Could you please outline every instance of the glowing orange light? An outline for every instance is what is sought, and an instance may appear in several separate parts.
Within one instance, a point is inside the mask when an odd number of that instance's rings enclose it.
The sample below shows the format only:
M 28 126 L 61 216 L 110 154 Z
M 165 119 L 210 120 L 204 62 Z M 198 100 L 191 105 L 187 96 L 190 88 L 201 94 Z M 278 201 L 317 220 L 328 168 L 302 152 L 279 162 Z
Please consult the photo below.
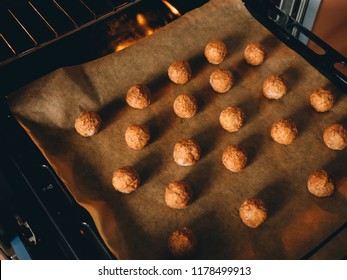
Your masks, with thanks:
M 135 40 L 127 40 L 129 41 L 124 41 L 119 44 L 115 46 L 115 50 L 116 52 L 126 48 L 135 43 L 137 41 Z
M 172 4 L 165 0 L 162 0 L 162 1 L 169 9 L 173 14 L 179 17 L 181 16 L 181 13 L 176 9 L 178 8 L 175 8 Z
M 138 24 L 142 26 L 142 25 L 146 25 L 147 23 L 147 21 L 144 15 L 139 13 L 139 14 L 136 15 L 136 19 L 138 23 Z

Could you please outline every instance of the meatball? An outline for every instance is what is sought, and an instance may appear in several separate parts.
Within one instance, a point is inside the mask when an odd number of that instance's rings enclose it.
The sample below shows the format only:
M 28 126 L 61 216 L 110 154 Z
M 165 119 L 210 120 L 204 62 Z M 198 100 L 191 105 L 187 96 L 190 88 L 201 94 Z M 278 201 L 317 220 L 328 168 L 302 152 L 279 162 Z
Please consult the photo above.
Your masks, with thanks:
M 168 75 L 170 80 L 176 84 L 178 84 L 182 85 L 187 83 L 191 77 L 191 69 L 189 63 L 186 61 L 178 61 L 176 62 L 171 64 L 168 69 Z
M 133 149 L 137 150 L 141 149 L 145 146 L 146 146 L 150 139 L 150 133 L 149 128 L 145 125 L 137 125 L 135 124 L 128 127 L 125 132 L 125 139 L 128 146 Z
M 178 165 L 183 166 L 191 166 L 195 164 L 198 159 L 199 161 L 200 155 L 200 148 L 197 142 L 191 139 L 183 139 L 176 143 L 174 149 L 173 156 L 174 160 Z
M 175 114 L 181 118 L 190 118 L 194 116 L 197 110 L 198 106 L 197 107 L 197 102 L 194 96 L 190 94 L 185 93 L 180 95 L 175 99 L 173 106 Z
M 193 255 L 196 250 L 197 246 L 197 239 L 193 231 L 187 227 L 183 227 L 183 228 L 177 230 L 172 233 L 168 240 L 168 246 L 169 250 L 172 255 L 173 256 L 179 258 L 189 257 L 189 256 Z
M 244 112 L 239 108 L 235 106 L 231 106 L 226 108 L 220 113 L 219 120 L 222 127 L 226 130 L 230 132 L 235 132 L 239 130 L 243 124 L 244 118 Z
M 272 75 L 265 80 L 263 84 L 263 93 L 266 98 L 271 99 L 279 99 L 283 97 L 287 92 L 287 87 L 283 81 L 280 77 L 276 75 Z
M 244 224 L 251 228 L 256 228 L 260 226 L 267 218 L 267 210 L 264 201 L 260 199 L 256 198 L 252 198 L 247 200 L 242 203 L 239 209 L 240 218 Z
M 255 42 L 250 42 L 245 49 L 244 53 L 244 57 L 248 64 L 255 66 L 262 64 L 265 58 L 265 53 L 264 49 L 259 43 Z
M 222 63 L 225 58 L 227 54 L 227 48 L 225 44 L 221 41 L 212 41 L 207 44 L 204 51 L 205 56 L 210 63 L 214 64 L 218 64 Z
M 127 93 L 126 98 L 126 100 L 127 104 L 133 108 L 138 109 L 143 109 L 149 106 L 151 102 L 150 95 L 151 97 L 151 92 L 149 88 L 146 85 L 142 84 L 137 84 L 132 86 L 131 86 Z
M 100 129 L 101 123 L 101 119 L 99 115 L 95 112 L 91 111 L 85 111 L 87 112 L 82 112 L 75 120 L 75 125 L 74 125 L 77 132 L 81 135 L 85 137 L 89 137 L 95 135 Z
M 183 181 L 174 181 L 169 184 L 166 189 L 165 194 L 165 201 L 167 205 L 171 208 L 178 209 L 186 208 L 191 202 L 193 198 L 193 191 L 191 186 L 187 183 Z
M 120 192 L 125 193 L 130 193 L 136 190 L 138 187 L 140 183 L 140 178 L 138 173 L 133 167 L 129 166 L 125 166 L 125 167 L 120 168 L 115 171 L 112 178 L 112 184 L 115 189 Z
M 273 140 L 280 144 L 287 145 L 291 144 L 295 139 L 298 133 L 296 126 L 292 121 L 288 120 L 279 120 L 272 125 L 271 132 L 271 136 Z
M 323 135 L 323 139 L 326 146 L 333 150 L 343 150 L 347 145 L 347 130 L 343 125 L 339 124 L 333 124 L 328 127 L 325 130 Z
M 224 151 L 222 155 L 222 162 L 225 167 L 229 170 L 233 172 L 240 172 L 244 170 L 246 166 L 247 162 L 247 156 L 245 151 L 241 148 L 237 146 L 231 145 L 224 150 Z
M 230 90 L 233 85 L 233 76 L 231 72 L 227 70 L 220 69 L 216 69 L 211 73 L 210 78 L 210 83 L 214 91 L 218 92 L 219 93 L 225 93 Z
M 313 108 L 318 112 L 324 112 L 328 111 L 333 107 L 334 103 L 334 96 L 331 90 L 327 89 L 320 88 L 313 91 L 310 96 L 310 102 Z
M 329 177 L 328 173 L 324 170 L 318 170 L 309 176 L 309 178 L 307 184 L 308 189 L 310 193 L 318 197 L 322 197 L 331 196 L 334 192 L 335 187 L 333 182 Z

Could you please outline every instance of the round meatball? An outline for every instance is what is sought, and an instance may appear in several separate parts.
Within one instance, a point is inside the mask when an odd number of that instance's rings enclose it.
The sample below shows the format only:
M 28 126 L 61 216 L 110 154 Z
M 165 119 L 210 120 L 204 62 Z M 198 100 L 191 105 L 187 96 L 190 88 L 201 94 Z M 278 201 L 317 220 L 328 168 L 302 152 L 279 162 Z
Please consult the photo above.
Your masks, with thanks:
M 214 91 L 218 92 L 219 93 L 225 93 L 230 90 L 233 85 L 233 76 L 231 72 L 227 70 L 220 69 L 216 69 L 211 73 L 210 78 L 210 83 Z
M 146 146 L 150 139 L 150 133 L 149 128 L 145 125 L 137 125 L 135 124 L 128 127 L 125 132 L 125 140 L 128 146 L 133 149 L 137 150 L 141 149 L 145 146 Z
M 222 63 L 225 58 L 227 54 L 227 48 L 225 44 L 221 41 L 212 41 L 207 44 L 204 51 L 205 56 L 210 63 L 214 64 L 218 64 Z
M 229 106 L 222 111 L 219 117 L 219 120 L 222 127 L 226 130 L 230 132 L 235 132 L 239 130 L 243 124 L 244 118 L 244 112 L 239 108 L 235 106 Z
M 328 111 L 333 107 L 334 103 L 334 96 L 331 90 L 327 89 L 320 88 L 313 91 L 310 96 L 310 102 L 313 108 L 318 112 L 324 112 Z
M 246 166 L 247 162 L 247 156 L 245 151 L 241 148 L 237 146 L 231 145 L 224 150 L 224 151 L 222 155 L 222 162 L 225 167 L 229 170 L 233 172 L 240 172 L 244 170 Z
M 187 183 L 183 181 L 174 181 L 169 184 L 166 189 L 165 194 L 165 201 L 167 205 L 171 208 L 178 209 L 186 208 L 192 201 L 193 197 L 193 191 L 191 186 Z
M 140 178 L 138 173 L 133 167 L 129 166 L 125 166 L 125 167 L 120 168 L 115 171 L 112 178 L 112 184 L 115 189 L 120 192 L 125 193 L 130 193 L 136 190 L 138 187 L 140 183 Z
M 255 42 L 250 42 L 245 49 L 244 53 L 244 57 L 248 64 L 255 66 L 262 64 L 265 58 L 265 51 L 264 49 L 259 43 Z
M 151 92 L 149 88 L 146 85 L 142 84 L 137 84 L 132 86 L 131 86 L 127 93 L 126 98 L 126 100 L 127 104 L 133 108 L 138 109 L 143 109 L 149 106 L 151 102 L 150 95 L 151 97 Z
M 247 200 L 242 203 L 239 209 L 240 218 L 244 224 L 251 228 L 256 228 L 260 226 L 267 218 L 267 210 L 264 202 L 260 199 L 256 198 L 252 198 Z
M 183 227 L 183 228 L 177 230 L 172 233 L 168 240 L 168 246 L 169 250 L 172 255 L 173 256 L 179 258 L 189 257 L 189 256 L 193 255 L 196 250 L 197 246 L 197 239 L 193 231 L 187 227 Z
M 310 193 L 318 197 L 322 197 L 331 196 L 334 192 L 335 187 L 333 182 L 329 177 L 328 173 L 324 170 L 318 170 L 309 176 L 309 178 L 307 184 L 308 189 Z
M 271 136 L 273 140 L 280 144 L 287 145 L 291 144 L 295 139 L 298 133 L 296 126 L 292 121 L 288 120 L 279 120 L 272 125 L 271 132 Z
M 333 150 L 343 150 L 347 145 L 347 130 L 343 125 L 339 124 L 333 124 L 328 127 L 325 130 L 323 135 L 323 139 L 326 146 Z
M 276 75 L 272 75 L 265 80 L 263 84 L 263 93 L 266 98 L 271 99 L 279 99 L 283 97 L 287 92 L 287 87 L 283 81 L 280 77 Z
M 200 155 L 200 148 L 197 142 L 191 139 L 183 139 L 176 143 L 174 149 L 173 156 L 174 160 L 178 165 L 183 166 L 191 166 L 195 164 L 198 159 L 199 161 Z
M 180 95 L 175 99 L 173 106 L 174 111 L 178 117 L 182 118 L 190 118 L 194 116 L 197 110 L 198 106 L 197 107 L 197 102 L 194 96 L 190 94 L 185 93 Z
M 100 129 L 101 123 L 101 119 L 99 115 L 95 112 L 91 111 L 85 111 L 87 112 L 83 112 L 75 119 L 75 123 L 74 125 L 77 132 L 81 135 L 85 137 L 89 137 L 95 135 Z
M 191 76 L 191 68 L 188 62 L 186 61 L 178 61 L 171 64 L 168 69 L 168 75 L 170 80 L 176 84 L 181 84 L 179 85 L 185 84 L 190 80 Z

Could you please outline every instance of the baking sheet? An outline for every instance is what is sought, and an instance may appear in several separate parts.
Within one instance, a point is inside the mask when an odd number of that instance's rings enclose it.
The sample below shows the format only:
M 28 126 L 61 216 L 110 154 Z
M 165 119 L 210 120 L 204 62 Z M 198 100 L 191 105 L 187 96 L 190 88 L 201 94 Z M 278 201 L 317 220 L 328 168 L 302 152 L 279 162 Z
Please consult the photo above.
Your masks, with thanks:
M 323 144 L 322 135 L 325 127 L 335 122 L 346 123 L 347 96 L 339 91 L 297 54 L 289 49 L 255 21 L 239 0 L 213 0 L 202 7 L 191 12 L 149 37 L 122 51 L 83 65 L 60 69 L 11 94 L 8 99 L 11 110 L 25 128 L 79 203 L 90 212 L 100 233 L 112 252 L 120 259 L 170 259 L 167 247 L 167 237 L 177 228 L 188 226 L 196 232 L 199 242 L 199 250 L 194 257 L 200 259 L 298 259 L 317 245 L 347 219 L 347 174 L 346 165 L 347 151 L 332 151 Z M 249 229 L 239 219 L 238 208 L 244 200 L 255 196 L 263 198 L 269 206 L 269 219 L 258 229 Z M 193 186 L 195 201 L 185 210 L 168 209 L 164 201 L 165 188 L 172 180 L 185 180 Z M 337 193 L 328 198 L 315 198 L 307 191 L 306 183 L 311 171 L 324 167 L 337 181 Z M 175 164 L 172 158 L 174 143 L 183 138 L 194 138 L 202 147 L 202 157 L 194 167 L 181 167 Z M 114 191 L 111 182 L 114 169 L 130 164 L 139 171 L 142 181 L 141 187 L 133 193 L 126 195 Z M 84 138 L 76 133 L 73 126 L 75 118 L 84 110 L 94 110 L 99 112 L 103 120 L 102 131 L 91 138 Z M 273 142 L 269 136 L 272 123 L 282 118 L 291 118 L 298 126 L 299 134 L 293 145 L 285 146 Z M 242 173 L 231 173 L 221 163 L 222 152 L 229 144 L 240 144 L 249 154 L 249 164 Z M 145 149 L 138 151 L 127 148 L 124 138 L 125 129 L 132 123 L 145 123 L 151 128 L 152 140 Z M 321 86 L 331 87 L 338 97 L 336 105 L 329 113 L 319 114 L 309 107 L 309 92 Z M 125 95 L 129 87 L 137 83 L 147 83 L 153 93 L 153 102 L 146 110 L 137 110 L 125 105 Z M 218 119 L 221 110 L 230 105 L 240 106 L 246 113 L 245 125 L 236 133 L 225 132 L 220 126 Z M 279 74 L 288 85 L 289 92 L 283 99 L 276 101 L 266 100 L 261 93 L 263 79 L 272 74 Z M 173 112 L 172 105 L 176 96 L 187 91 L 197 98 L 199 105 L 198 114 L 191 119 L 181 120 Z M 219 67 L 233 71 L 236 85 L 225 95 L 214 93 L 208 82 L 210 73 Z M 167 68 L 173 61 L 187 59 L 192 66 L 192 80 L 185 85 L 173 85 L 167 77 Z M 222 39 L 230 50 L 226 60 L 219 66 L 209 64 L 203 56 L 204 47 L 210 40 Z M 249 41 L 260 41 L 266 49 L 267 57 L 262 66 L 252 67 L 243 61 L 243 50 Z

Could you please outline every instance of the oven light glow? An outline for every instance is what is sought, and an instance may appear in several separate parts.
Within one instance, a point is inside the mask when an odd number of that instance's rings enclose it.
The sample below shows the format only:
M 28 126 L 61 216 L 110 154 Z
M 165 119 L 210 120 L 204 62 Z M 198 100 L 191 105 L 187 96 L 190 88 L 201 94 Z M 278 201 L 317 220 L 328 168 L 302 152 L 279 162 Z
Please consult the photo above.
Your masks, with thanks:
M 136 16 L 136 19 L 140 27 L 141 26 L 146 36 L 152 35 L 154 33 L 155 29 L 152 29 L 149 25 L 148 21 L 144 15 L 140 13 L 139 12 Z
M 176 9 L 178 8 L 176 8 L 170 3 L 168 2 L 170 1 L 163 0 L 162 1 L 169 9 L 173 14 L 179 17 L 181 16 L 181 13 Z
M 138 24 L 142 26 L 147 24 L 147 21 L 144 15 L 140 13 L 139 12 L 136 16 L 136 21 L 137 19 Z
M 135 43 L 136 43 L 136 40 L 127 40 L 129 41 L 125 41 L 119 44 L 115 47 L 115 52 L 119 51 L 126 48 Z

